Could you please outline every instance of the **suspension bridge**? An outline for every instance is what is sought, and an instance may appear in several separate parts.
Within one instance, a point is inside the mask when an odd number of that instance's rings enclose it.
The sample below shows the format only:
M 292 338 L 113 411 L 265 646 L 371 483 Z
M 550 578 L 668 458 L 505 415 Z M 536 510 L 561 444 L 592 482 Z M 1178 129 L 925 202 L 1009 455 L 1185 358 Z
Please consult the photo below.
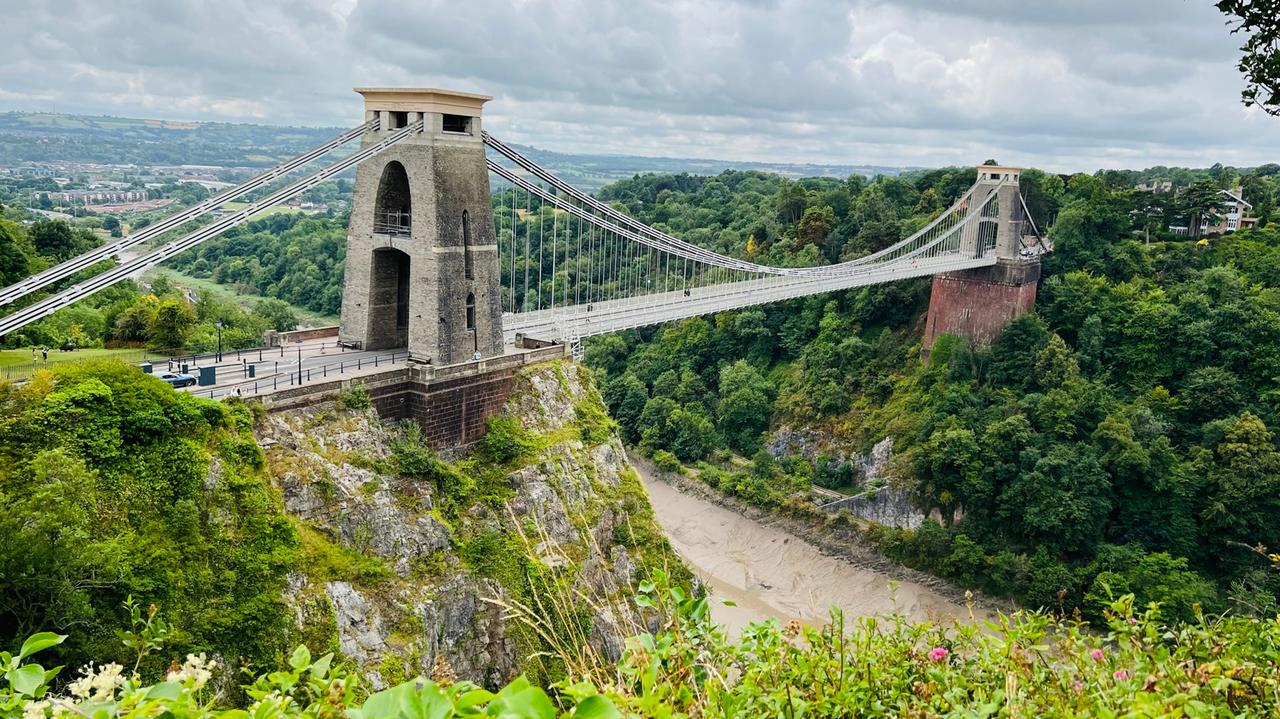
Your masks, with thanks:
M 530 339 L 579 347 L 583 337 L 783 300 L 920 276 L 950 277 L 996 285 L 1027 284 L 983 277 L 998 266 L 1036 265 L 1046 246 L 1020 195 L 1016 168 L 979 166 L 974 184 L 933 220 L 901 241 L 860 258 L 812 267 L 776 267 L 714 252 L 646 224 L 570 185 L 479 126 L 486 96 L 438 90 L 363 88 L 366 121 L 325 143 L 199 204 L 0 290 L 0 307 L 18 307 L 0 318 L 0 338 L 195 247 L 342 172 L 356 168 L 356 184 L 349 230 L 340 338 L 343 343 L 365 351 L 403 347 L 413 361 L 443 365 L 497 356 Z M 966 309 L 933 314 L 931 332 L 964 330 L 973 315 Z M 120 262 L 92 276 L 44 295 L 48 288 L 113 257 Z M 248 203 L 230 214 L 217 212 L 232 199 Z M 323 161 L 328 163 L 292 181 L 287 177 Z

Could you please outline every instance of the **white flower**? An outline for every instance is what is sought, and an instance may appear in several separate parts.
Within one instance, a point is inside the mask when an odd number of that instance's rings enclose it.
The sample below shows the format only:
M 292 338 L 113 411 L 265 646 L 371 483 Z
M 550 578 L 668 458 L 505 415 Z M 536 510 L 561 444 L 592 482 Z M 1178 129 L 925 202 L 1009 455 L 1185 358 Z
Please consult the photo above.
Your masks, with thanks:
M 45 719 L 46 715 L 46 709 L 50 706 L 50 702 L 45 700 L 29 702 L 24 708 L 23 715 L 23 719 Z
M 93 664 L 91 662 L 82 669 L 82 677 L 70 683 L 67 690 L 74 696 L 81 699 L 86 699 L 91 695 L 94 676 Z
M 206 658 L 204 653 L 198 655 L 188 654 L 186 660 L 179 669 L 168 673 L 167 680 L 185 684 L 194 690 L 199 690 L 208 682 L 212 675 L 212 670 L 217 667 L 217 662 Z
M 124 683 L 123 668 L 120 664 L 112 663 L 100 667 L 99 671 L 92 681 L 93 692 L 90 699 L 94 701 L 106 701 L 113 698 L 115 690 Z

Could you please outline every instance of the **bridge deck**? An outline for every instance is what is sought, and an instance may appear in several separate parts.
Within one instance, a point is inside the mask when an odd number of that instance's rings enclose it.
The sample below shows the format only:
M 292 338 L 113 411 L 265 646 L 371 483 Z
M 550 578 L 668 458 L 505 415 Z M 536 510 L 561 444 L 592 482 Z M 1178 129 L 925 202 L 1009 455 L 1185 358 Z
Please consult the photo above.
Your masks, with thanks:
M 607 333 L 793 298 L 939 273 L 995 265 L 996 257 L 992 254 L 978 258 L 950 256 L 867 267 L 865 271 L 846 276 L 813 279 L 807 278 L 777 277 L 727 283 L 710 287 L 692 288 L 688 296 L 681 290 L 650 294 L 631 298 L 504 315 L 503 320 L 505 339 L 510 344 L 518 332 L 537 339 L 564 340 Z

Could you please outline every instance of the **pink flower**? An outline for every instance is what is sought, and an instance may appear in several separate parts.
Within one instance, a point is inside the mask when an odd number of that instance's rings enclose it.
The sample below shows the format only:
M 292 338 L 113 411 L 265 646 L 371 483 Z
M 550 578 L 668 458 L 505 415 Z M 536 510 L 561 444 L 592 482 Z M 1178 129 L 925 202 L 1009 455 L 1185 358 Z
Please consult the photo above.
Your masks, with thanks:
M 931 660 L 935 662 L 943 661 L 948 656 L 949 652 L 945 647 L 935 647 L 930 651 L 928 655 Z
M 1136 625 L 1139 621 L 1135 618 L 1131 617 L 1127 619 L 1127 623 L 1130 625 Z
M 1082 694 L 1084 690 L 1084 684 L 1078 680 L 1074 681 L 1072 686 L 1073 690 L 1076 694 Z
M 1121 669 L 1117 670 L 1113 673 L 1113 678 L 1118 681 L 1128 680 L 1129 676 L 1128 671 Z
M 1102 661 L 1104 658 L 1104 654 L 1103 650 L 1099 648 L 1096 648 L 1091 651 L 1090 656 L 1096 661 Z

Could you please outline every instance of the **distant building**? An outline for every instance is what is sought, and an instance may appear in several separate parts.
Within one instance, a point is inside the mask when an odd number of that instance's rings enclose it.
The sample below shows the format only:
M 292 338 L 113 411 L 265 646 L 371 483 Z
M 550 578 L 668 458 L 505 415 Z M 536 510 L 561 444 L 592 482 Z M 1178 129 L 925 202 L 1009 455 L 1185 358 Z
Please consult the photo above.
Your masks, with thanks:
M 1259 219 L 1251 215 L 1252 205 L 1243 199 L 1241 187 L 1219 191 L 1224 197 L 1221 210 L 1215 218 L 1203 217 L 1200 223 L 1200 235 L 1218 234 L 1256 227 Z M 1171 233 L 1179 235 L 1188 235 L 1190 227 L 1184 225 L 1170 225 L 1168 229 Z
M 140 202 L 148 199 L 148 193 L 144 190 L 75 190 L 46 193 L 52 201 L 68 204 L 84 204 L 82 205 L 130 202 Z
M 1173 191 L 1173 182 L 1168 180 L 1160 181 L 1153 181 L 1148 183 L 1144 183 L 1134 186 L 1133 190 L 1158 193 L 1168 193 Z
M 1253 205 L 1243 200 L 1241 188 L 1237 187 L 1230 190 L 1222 190 L 1221 194 L 1225 196 L 1222 211 L 1217 218 L 1217 223 L 1206 225 L 1206 232 L 1220 234 L 1227 232 L 1255 227 L 1258 221 L 1256 217 L 1249 216 Z

